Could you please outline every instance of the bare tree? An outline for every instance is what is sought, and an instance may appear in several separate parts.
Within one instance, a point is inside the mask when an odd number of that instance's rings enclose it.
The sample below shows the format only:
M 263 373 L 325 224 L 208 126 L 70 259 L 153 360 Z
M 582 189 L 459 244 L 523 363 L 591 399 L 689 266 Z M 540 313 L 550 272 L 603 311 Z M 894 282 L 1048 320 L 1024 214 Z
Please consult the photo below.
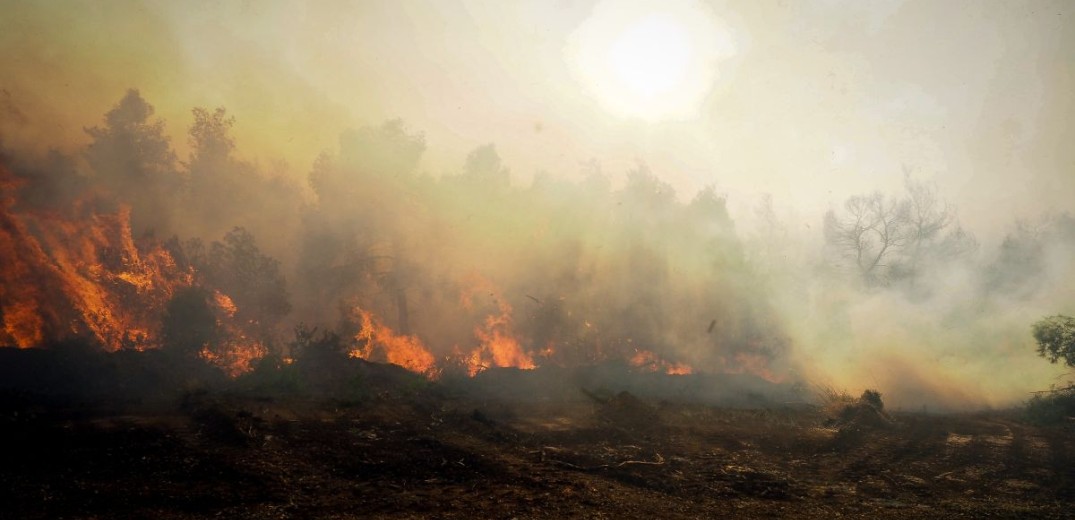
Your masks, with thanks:
M 898 281 L 904 282 L 908 289 L 921 293 L 918 282 L 925 271 L 960 258 L 977 249 L 977 241 L 959 225 L 954 209 L 937 194 L 935 186 L 914 180 L 908 174 L 905 180 L 906 195 L 901 198 L 885 198 L 879 193 L 851 197 L 846 201 L 844 215 L 831 211 L 827 213 L 825 223 L 826 242 L 840 258 L 852 261 L 865 282 L 870 286 L 885 285 Z
M 939 199 L 932 187 L 922 182 L 915 181 L 908 174 L 905 178 L 905 186 L 908 194 L 906 199 L 907 209 L 906 217 L 907 221 L 907 261 L 906 274 L 912 287 L 916 281 L 920 262 L 925 251 L 935 243 L 943 230 L 954 223 L 954 213 L 947 202 Z
M 887 284 L 888 273 L 895 259 L 907 242 L 910 228 L 908 221 L 909 204 L 905 201 L 885 198 L 878 192 L 870 195 L 850 197 L 845 203 L 846 216 L 841 217 L 831 210 L 825 216 L 825 241 L 836 250 L 839 256 L 852 261 L 866 284 L 872 286 Z

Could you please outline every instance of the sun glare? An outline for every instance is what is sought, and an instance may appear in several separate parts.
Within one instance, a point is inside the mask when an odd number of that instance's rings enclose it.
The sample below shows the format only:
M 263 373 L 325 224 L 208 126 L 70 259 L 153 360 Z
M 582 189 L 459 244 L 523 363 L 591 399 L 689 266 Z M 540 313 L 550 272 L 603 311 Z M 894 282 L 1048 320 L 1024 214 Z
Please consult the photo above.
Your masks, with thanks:
M 630 92 L 642 100 L 650 100 L 657 96 L 674 92 L 685 80 L 691 59 L 692 49 L 685 36 L 683 27 L 670 18 L 653 16 L 646 18 L 624 31 L 611 47 L 607 58 L 617 80 L 621 83 L 620 87 Z
M 699 107 L 715 82 L 717 61 L 733 54 L 729 33 L 703 8 L 692 2 L 671 2 L 647 6 L 626 6 L 621 2 L 606 1 L 596 6 L 592 14 L 577 30 L 568 46 L 568 56 L 580 81 L 605 109 L 620 116 L 654 121 L 668 119 L 690 119 L 698 116 Z

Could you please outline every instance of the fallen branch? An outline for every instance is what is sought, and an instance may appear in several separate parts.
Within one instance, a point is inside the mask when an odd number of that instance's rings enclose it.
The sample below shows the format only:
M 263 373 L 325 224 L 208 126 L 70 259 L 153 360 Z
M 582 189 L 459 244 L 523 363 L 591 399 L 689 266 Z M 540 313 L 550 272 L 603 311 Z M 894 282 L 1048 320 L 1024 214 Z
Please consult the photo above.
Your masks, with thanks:
M 658 453 L 656 453 L 656 460 L 652 461 L 638 460 L 627 460 L 614 464 L 605 464 L 593 466 L 581 466 L 568 462 L 556 459 L 546 457 L 546 450 L 553 452 L 559 452 L 564 450 L 552 447 L 543 447 L 540 452 L 541 456 L 541 462 L 547 462 L 564 466 L 573 469 L 584 471 L 592 471 L 602 469 L 618 468 L 630 465 L 643 465 L 660 466 L 666 463 L 665 459 Z
M 650 461 L 628 460 L 619 463 L 614 467 L 621 467 L 627 465 L 665 465 L 665 460 L 658 452 L 656 455 L 657 461 Z
M 1029 393 L 1036 395 L 1057 393 L 1069 391 L 1075 391 L 1075 384 L 1061 388 L 1057 388 L 1048 390 L 1032 391 Z

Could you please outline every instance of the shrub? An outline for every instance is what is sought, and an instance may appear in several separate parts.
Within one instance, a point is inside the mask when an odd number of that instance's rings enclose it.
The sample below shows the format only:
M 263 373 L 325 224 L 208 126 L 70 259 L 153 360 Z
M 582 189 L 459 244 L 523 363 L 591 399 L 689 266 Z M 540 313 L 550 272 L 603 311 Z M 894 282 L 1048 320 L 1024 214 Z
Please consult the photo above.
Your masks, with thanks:
M 880 391 L 871 389 L 866 389 L 859 399 L 859 401 L 873 406 L 877 411 L 883 411 L 884 407 Z
M 1027 402 L 1024 410 L 1026 421 L 1033 423 L 1043 425 L 1058 424 L 1075 417 L 1075 386 L 1037 394 Z
M 1032 333 L 1038 345 L 1038 354 L 1054 363 L 1063 360 L 1066 365 L 1075 367 L 1075 318 L 1061 315 L 1055 315 L 1043 319 L 1032 325 Z

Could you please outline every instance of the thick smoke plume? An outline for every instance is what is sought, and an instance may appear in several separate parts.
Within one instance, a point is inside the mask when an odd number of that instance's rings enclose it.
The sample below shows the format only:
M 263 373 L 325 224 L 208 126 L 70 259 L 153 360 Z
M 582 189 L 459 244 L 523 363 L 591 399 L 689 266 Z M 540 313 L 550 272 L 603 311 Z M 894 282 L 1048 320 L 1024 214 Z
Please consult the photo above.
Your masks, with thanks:
M 1025 400 L 1029 392 L 1063 382 L 1064 373 L 1035 355 L 1029 325 L 1049 313 L 1071 313 L 1075 306 L 1072 276 L 1075 272 L 1075 221 L 1070 214 L 1044 214 L 1031 221 L 1013 221 L 995 244 L 982 244 L 961 226 L 957 208 L 947 202 L 936 186 L 907 176 L 903 190 L 885 194 L 878 192 L 849 198 L 843 206 L 831 209 L 819 223 L 820 232 L 794 235 L 795 224 L 783 218 L 768 197 L 759 204 L 747 244 L 753 262 L 766 281 L 790 337 L 795 338 L 794 358 L 815 383 L 839 388 L 872 387 L 885 389 L 887 401 L 898 407 L 923 408 L 938 411 L 1009 405 Z
M 890 407 L 946 409 L 1013 405 L 1066 376 L 1036 355 L 1029 325 L 1046 315 L 1075 314 L 1073 201 L 1072 92 L 1074 34 L 1064 2 L 696 3 L 726 46 L 706 64 L 715 75 L 694 119 L 641 121 L 613 115 L 576 70 L 571 42 L 603 50 L 602 16 L 615 13 L 599 2 L 439 2 L 424 6 L 345 2 L 202 5 L 199 9 L 149 0 L 96 3 L 11 2 L 0 11 L 0 210 L 0 343 L 28 348 L 87 341 L 107 350 L 171 348 L 215 363 L 238 375 L 263 358 L 285 362 L 324 331 L 340 335 L 349 355 L 396 363 L 433 378 L 450 373 L 475 374 L 496 366 L 537 367 L 616 363 L 661 373 L 745 373 L 780 381 L 882 391 Z
M 5 149 L 3 157 L 3 342 L 24 348 L 87 339 L 106 349 L 184 348 L 239 375 L 264 355 L 288 359 L 298 331 L 323 330 L 338 333 L 353 356 L 398 364 L 433 378 L 452 371 L 472 375 L 492 367 L 576 366 L 620 361 L 643 371 L 753 374 L 774 381 L 810 380 L 816 383 L 883 388 L 897 405 L 950 408 L 1008 404 L 1028 386 L 1027 373 L 1048 380 L 1026 343 L 1025 328 L 1035 317 L 1070 306 L 1075 220 L 1064 214 L 1016 224 L 998 247 L 986 250 L 959 223 L 958 211 L 933 186 L 908 175 L 902 193 L 854 196 L 817 223 L 824 236 L 793 235 L 767 196 L 744 232 L 736 229 L 722 197 L 710 187 L 685 201 L 642 164 L 628 172 L 623 186 L 616 186 L 595 166 L 577 182 L 542 174 L 520 187 L 492 144 L 473 149 L 459 170 L 437 177 L 416 170 L 426 147 L 424 136 L 398 120 L 347 132 L 310 167 L 305 188 L 288 175 L 239 158 L 231 130 L 236 121 L 223 109 L 193 109 L 187 160 L 179 160 L 162 121 L 137 90 L 130 90 L 87 133 L 88 143 L 76 152 Z
M 458 172 L 437 179 L 414 170 L 425 148 L 424 138 L 397 121 L 342 134 L 338 150 L 322 154 L 309 173 L 310 199 L 298 185 L 236 158 L 230 131 L 234 122 L 224 110 L 193 109 L 189 159 L 179 162 L 151 105 L 132 89 L 88 132 L 89 142 L 76 156 L 54 152 L 42 160 L 9 149 L 5 158 L 6 246 L 18 263 L 5 283 L 4 342 L 27 347 L 79 337 L 93 339 L 106 348 L 205 348 L 204 357 L 247 363 L 230 369 L 245 370 L 251 358 L 271 353 L 287 357 L 290 328 L 300 323 L 336 331 L 351 342 L 354 355 L 400 364 L 432 375 L 455 366 L 472 374 L 490 367 L 572 366 L 617 361 L 656 371 L 750 372 L 774 380 L 788 377 L 787 338 L 746 258 L 722 198 L 710 188 L 686 203 L 642 165 L 630 172 L 625 186 L 615 189 L 597 170 L 577 184 L 541 175 L 525 188 L 515 185 L 492 144 L 475 149 Z M 63 325 L 68 319 L 40 317 L 72 305 L 93 335 Z M 72 278 L 96 291 L 94 299 L 66 286 Z M 85 252 L 82 258 L 68 259 L 69 250 Z M 64 243 L 50 236 L 59 225 Z M 199 299 L 211 304 L 199 317 Z

